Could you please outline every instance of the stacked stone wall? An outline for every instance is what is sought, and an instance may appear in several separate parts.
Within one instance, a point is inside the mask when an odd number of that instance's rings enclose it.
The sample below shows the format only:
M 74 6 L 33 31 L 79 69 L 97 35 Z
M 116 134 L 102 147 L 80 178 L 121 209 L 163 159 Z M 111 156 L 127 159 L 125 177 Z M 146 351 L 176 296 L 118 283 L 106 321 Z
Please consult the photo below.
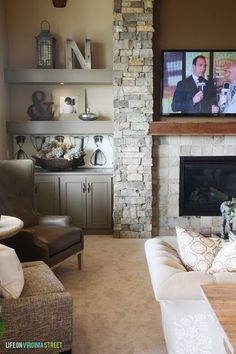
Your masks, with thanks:
M 152 48 L 153 30 L 153 0 L 135 1 L 114 0 L 113 29 L 113 74 L 114 96 L 114 203 L 113 207 L 114 237 L 125 238 L 148 238 L 152 236 L 152 137 L 148 135 L 149 123 L 152 119 L 153 109 L 153 52 Z

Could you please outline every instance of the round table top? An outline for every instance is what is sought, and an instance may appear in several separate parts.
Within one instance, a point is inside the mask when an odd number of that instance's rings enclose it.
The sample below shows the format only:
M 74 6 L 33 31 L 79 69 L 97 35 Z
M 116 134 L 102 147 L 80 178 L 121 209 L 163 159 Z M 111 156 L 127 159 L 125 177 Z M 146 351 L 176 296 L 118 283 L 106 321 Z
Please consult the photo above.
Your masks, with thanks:
M 2 239 L 10 237 L 17 233 L 24 225 L 23 221 L 15 217 L 3 215 L 1 215 L 0 222 L 0 239 Z

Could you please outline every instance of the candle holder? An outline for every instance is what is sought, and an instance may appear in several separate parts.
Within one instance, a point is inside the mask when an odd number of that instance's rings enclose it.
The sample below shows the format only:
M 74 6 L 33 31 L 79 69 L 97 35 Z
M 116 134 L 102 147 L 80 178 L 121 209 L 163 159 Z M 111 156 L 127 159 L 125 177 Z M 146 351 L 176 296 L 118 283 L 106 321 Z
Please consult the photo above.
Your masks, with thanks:
M 50 32 L 50 25 L 48 21 L 44 20 L 40 23 L 41 31 L 35 38 L 36 38 L 37 51 L 37 67 L 40 68 L 55 68 L 56 56 L 56 41 L 55 39 Z

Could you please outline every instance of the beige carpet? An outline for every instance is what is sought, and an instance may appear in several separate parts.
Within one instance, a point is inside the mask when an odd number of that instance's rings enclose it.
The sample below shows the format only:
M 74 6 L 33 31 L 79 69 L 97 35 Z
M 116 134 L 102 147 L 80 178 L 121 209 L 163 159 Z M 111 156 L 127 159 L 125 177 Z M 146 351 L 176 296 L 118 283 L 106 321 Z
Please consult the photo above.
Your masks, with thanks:
M 74 296 L 74 333 L 73 354 L 167 354 L 162 333 L 159 307 L 153 295 L 144 253 L 144 240 L 134 239 L 115 239 L 110 236 L 96 236 L 85 236 L 84 262 L 82 271 L 77 271 L 76 257 L 72 257 L 55 269 L 56 274 L 69 292 Z

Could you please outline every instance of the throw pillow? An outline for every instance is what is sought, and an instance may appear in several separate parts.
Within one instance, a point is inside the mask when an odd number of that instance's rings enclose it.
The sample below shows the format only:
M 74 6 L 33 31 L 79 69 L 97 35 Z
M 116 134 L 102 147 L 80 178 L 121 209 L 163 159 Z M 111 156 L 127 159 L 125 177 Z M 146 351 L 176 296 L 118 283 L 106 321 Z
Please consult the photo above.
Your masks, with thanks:
M 203 272 L 207 272 L 211 266 L 214 259 L 216 255 L 220 250 L 223 244 L 223 240 L 215 238 L 210 237 L 206 237 L 200 234 L 190 230 L 186 230 L 180 227 L 176 227 L 176 231 L 180 254 L 181 259 L 187 270 L 190 270 Z
M 16 254 L 14 249 L 8 247 L 0 244 L 0 296 L 6 298 L 18 298 L 23 290 L 24 282 L 24 276 L 22 266 Z
M 225 244 L 216 256 L 209 271 L 210 275 L 219 272 L 236 272 L 236 241 L 229 241 L 231 242 L 226 242 Z

